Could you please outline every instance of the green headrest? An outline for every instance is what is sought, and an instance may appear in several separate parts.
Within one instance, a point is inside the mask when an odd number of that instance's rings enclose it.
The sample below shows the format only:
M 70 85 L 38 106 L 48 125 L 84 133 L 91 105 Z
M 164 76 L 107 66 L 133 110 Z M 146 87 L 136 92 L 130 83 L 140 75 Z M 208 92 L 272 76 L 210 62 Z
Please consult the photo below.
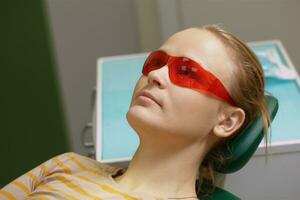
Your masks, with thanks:
M 223 173 L 231 173 L 236 171 L 242 168 L 248 161 L 252 156 L 258 147 L 264 135 L 263 132 L 263 126 L 262 117 L 259 113 L 250 125 L 249 124 L 238 136 L 228 143 L 228 148 L 224 148 L 225 156 L 230 158 L 222 165 L 217 165 L 216 163 L 214 170 Z M 278 101 L 274 96 L 264 95 L 267 103 L 268 111 L 270 115 L 272 122 L 278 110 L 279 104 L 278 106 Z

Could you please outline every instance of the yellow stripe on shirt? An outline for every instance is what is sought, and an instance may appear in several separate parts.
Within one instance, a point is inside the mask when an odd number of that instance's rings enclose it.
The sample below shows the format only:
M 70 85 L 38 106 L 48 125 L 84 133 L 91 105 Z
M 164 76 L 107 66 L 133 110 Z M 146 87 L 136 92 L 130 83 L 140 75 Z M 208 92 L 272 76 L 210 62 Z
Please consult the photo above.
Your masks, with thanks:
M 1 195 L 5 197 L 9 200 L 17 200 L 11 193 L 3 190 L 0 190 L 0 195 Z
M 26 199 L 28 198 L 31 199 L 30 197 L 34 197 L 35 200 L 36 198 L 36 196 L 38 200 L 48 200 L 50 199 L 46 197 L 42 194 L 31 194 L 33 195 L 29 195 Z
M 47 168 L 44 163 L 40 165 L 41 170 L 43 178 L 44 177 L 45 177 L 49 175 L 49 172 Z
M 87 167 L 75 158 L 73 155 L 69 154 L 68 155 L 68 156 L 80 169 L 88 172 L 94 174 L 98 175 L 102 175 L 103 177 L 103 174 L 99 171 L 95 169 Z
M 19 181 L 16 180 L 12 182 L 14 184 L 18 187 L 23 191 L 27 194 L 26 195 L 30 194 L 30 191 L 27 186 L 26 188 L 26 185 L 25 185 Z
M 63 171 L 68 174 L 71 174 L 72 172 L 69 168 L 62 163 L 56 156 L 55 158 L 53 158 L 54 163 L 61 168 L 62 168 Z
M 95 182 L 89 178 L 81 175 L 77 175 L 75 176 L 86 181 L 90 183 L 96 184 L 99 187 L 103 190 L 107 192 L 112 194 L 116 194 L 121 196 L 128 200 L 139 200 L 139 198 L 133 197 L 125 193 L 121 192 L 120 192 L 105 184 L 99 184 Z
M 49 185 L 42 185 L 38 188 L 44 189 L 50 191 L 56 192 L 62 194 L 66 199 L 75 200 L 81 200 L 79 199 L 74 197 L 68 194 L 64 193 L 57 189 L 56 189 Z
M 33 188 L 30 189 L 34 190 L 35 189 L 38 182 L 38 179 L 36 175 L 31 172 L 28 172 L 26 175 L 30 177 L 32 180 L 33 184 Z
M 133 197 L 125 193 L 120 192 L 105 184 L 101 184 L 101 188 L 106 191 L 110 193 L 117 194 L 123 196 L 125 199 L 130 200 L 140 200 L 140 198 Z
M 101 200 L 101 198 L 94 196 L 86 192 L 86 191 L 74 184 L 70 181 L 64 177 L 60 175 L 57 175 L 52 177 L 55 178 L 64 184 L 71 189 L 82 195 L 84 195 L 92 198 L 96 200 L 97 198 L 97 200 Z

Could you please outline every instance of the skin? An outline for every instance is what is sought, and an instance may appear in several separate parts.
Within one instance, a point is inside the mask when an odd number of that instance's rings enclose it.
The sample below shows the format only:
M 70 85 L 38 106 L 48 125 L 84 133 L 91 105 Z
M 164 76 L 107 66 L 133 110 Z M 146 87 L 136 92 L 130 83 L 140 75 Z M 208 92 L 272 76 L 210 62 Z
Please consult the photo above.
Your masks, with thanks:
M 233 134 L 242 124 L 246 115 L 243 110 L 239 108 L 231 106 L 217 99 L 191 89 L 178 86 L 172 83 L 169 78 L 168 71 L 168 67 L 165 66 L 157 70 L 150 72 L 147 77 L 142 75 L 136 84 L 129 109 L 126 116 L 129 123 L 139 136 L 140 140 L 140 144 L 131 161 L 125 174 L 114 179 L 121 185 L 132 191 L 164 198 L 179 197 L 196 196 L 195 183 L 197 176 L 198 168 L 209 150 L 219 141 Z M 233 70 L 235 66 L 226 48 L 218 38 L 208 31 L 196 28 L 190 28 L 172 35 L 159 49 L 164 51 L 173 56 L 184 56 L 190 58 L 199 63 L 207 70 L 211 72 L 220 79 L 226 88 L 229 88 Z M 144 89 L 150 92 L 161 105 L 159 105 L 148 99 L 143 99 L 138 97 L 139 92 Z

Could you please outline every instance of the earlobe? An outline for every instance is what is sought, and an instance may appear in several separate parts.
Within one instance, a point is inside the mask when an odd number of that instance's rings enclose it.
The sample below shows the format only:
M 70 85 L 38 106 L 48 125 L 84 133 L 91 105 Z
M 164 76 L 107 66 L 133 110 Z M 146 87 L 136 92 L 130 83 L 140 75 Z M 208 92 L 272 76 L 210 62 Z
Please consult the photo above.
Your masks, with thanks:
M 214 134 L 219 137 L 225 137 L 223 136 L 224 134 L 224 129 L 221 127 L 223 126 L 221 126 L 219 124 L 215 125 L 215 127 L 213 129 Z
M 223 138 L 228 137 L 234 133 L 243 123 L 245 118 L 245 114 L 243 110 L 240 108 L 236 108 L 232 111 L 231 111 L 229 115 L 220 121 L 219 122 L 219 123 L 214 126 L 213 131 L 216 136 L 221 137 Z

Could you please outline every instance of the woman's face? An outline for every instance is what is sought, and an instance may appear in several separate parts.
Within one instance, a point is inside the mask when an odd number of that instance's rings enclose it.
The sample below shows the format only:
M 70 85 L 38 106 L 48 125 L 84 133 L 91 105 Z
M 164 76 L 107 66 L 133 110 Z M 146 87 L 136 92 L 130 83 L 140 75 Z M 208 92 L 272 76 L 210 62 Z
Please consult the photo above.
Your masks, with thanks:
M 164 66 L 159 69 L 152 71 L 146 76 L 142 75 L 136 84 L 129 109 L 127 113 L 127 119 L 131 126 L 136 130 L 138 134 L 150 134 L 158 137 L 164 135 L 165 137 L 185 139 L 189 141 L 200 140 L 211 132 L 213 127 L 221 118 L 220 106 L 224 103 L 215 98 L 191 89 L 178 86 L 172 83 L 170 80 L 167 66 Z M 174 56 L 182 56 L 187 57 L 201 64 L 204 68 L 218 77 L 228 90 L 230 82 L 231 74 L 234 66 L 228 54 L 226 49 L 221 42 L 211 33 L 202 29 L 190 28 L 177 33 L 171 36 L 159 49 L 164 51 L 168 54 Z M 158 103 L 148 98 L 139 96 L 142 90 L 148 91 L 155 99 Z

